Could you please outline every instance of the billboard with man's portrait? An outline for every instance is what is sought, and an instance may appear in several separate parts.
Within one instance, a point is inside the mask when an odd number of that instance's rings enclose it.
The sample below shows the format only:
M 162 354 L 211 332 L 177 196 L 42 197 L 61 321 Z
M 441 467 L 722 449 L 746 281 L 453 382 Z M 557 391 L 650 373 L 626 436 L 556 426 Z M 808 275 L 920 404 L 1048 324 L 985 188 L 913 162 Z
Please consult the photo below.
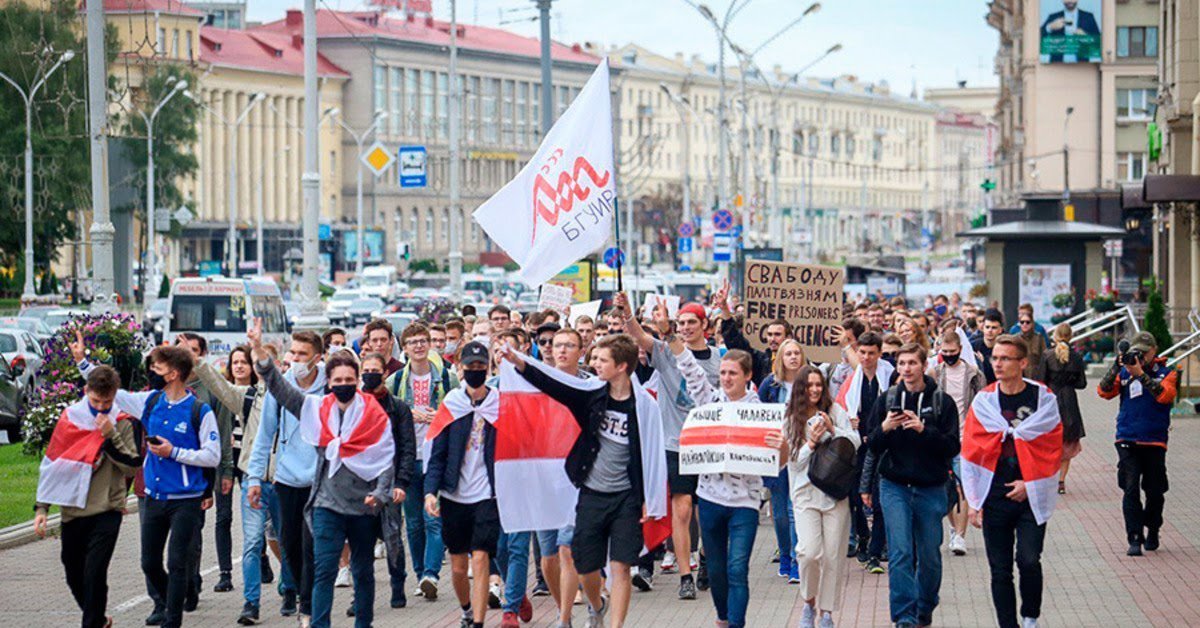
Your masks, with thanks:
M 1043 0 L 1040 4 L 1040 60 L 1044 63 L 1098 63 L 1102 61 L 1101 48 L 1102 0 Z

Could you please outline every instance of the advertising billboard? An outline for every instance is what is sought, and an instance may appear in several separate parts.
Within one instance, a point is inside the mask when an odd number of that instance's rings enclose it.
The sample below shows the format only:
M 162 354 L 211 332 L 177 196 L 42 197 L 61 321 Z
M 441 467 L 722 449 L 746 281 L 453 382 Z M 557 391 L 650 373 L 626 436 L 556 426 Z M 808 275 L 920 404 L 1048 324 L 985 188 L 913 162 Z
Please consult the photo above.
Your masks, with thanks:
M 364 230 L 365 251 L 364 262 L 371 264 L 378 264 L 383 262 L 384 250 L 384 232 L 375 230 Z M 358 258 L 359 250 L 356 230 L 341 231 L 343 251 L 343 258 L 346 263 L 356 263 Z
M 1040 59 L 1042 63 L 1100 63 L 1101 59 L 1102 0 L 1043 0 L 1040 4 Z

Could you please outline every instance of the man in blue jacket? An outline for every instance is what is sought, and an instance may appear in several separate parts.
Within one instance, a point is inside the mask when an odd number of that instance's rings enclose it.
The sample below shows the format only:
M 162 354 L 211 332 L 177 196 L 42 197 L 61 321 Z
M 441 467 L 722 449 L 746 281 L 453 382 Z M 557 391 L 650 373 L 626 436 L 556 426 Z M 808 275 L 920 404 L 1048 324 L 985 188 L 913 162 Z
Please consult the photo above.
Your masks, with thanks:
M 300 599 L 299 609 L 302 616 L 311 618 L 311 606 L 313 567 L 313 549 L 311 532 L 305 522 L 305 505 L 308 501 L 318 460 L 316 449 L 302 440 L 299 433 L 300 419 L 283 408 L 273 396 L 268 394 L 264 401 L 262 414 L 247 472 L 247 499 L 252 508 L 259 508 L 263 499 L 278 499 L 280 512 L 279 531 L 281 548 L 290 571 L 298 586 Z M 321 358 L 324 352 L 323 341 L 314 331 L 293 332 L 290 348 L 292 364 L 285 376 L 286 381 L 307 394 L 323 394 L 326 387 L 326 376 Z M 273 456 L 274 460 L 273 478 L 267 473 Z
M 188 550 L 199 527 L 203 507 L 211 505 L 211 486 L 203 470 L 216 468 L 221 460 L 221 445 L 215 414 L 185 386 L 193 367 L 193 357 L 187 348 L 159 346 L 149 354 L 148 391 L 134 393 L 119 389 L 113 402 L 120 410 L 142 421 L 147 441 L 147 453 L 143 467 L 146 497 L 141 518 L 141 564 L 153 600 L 162 600 L 164 607 L 155 607 L 145 624 L 178 628 L 181 624 L 188 579 Z M 71 345 L 72 354 L 85 378 L 92 367 L 80 338 Z M 163 570 L 163 549 L 167 550 L 167 571 Z

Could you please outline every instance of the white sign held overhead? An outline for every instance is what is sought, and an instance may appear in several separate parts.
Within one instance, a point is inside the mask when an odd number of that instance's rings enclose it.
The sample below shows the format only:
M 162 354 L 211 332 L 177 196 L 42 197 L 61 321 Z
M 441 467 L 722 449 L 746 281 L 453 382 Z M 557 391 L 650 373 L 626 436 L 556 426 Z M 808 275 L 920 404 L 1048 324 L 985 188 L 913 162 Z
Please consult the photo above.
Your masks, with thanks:
M 578 319 L 583 316 L 587 316 L 595 321 L 598 317 L 602 302 L 598 300 L 585 303 L 571 305 L 568 319 L 571 326 L 574 327 Z
M 666 304 L 669 318 L 674 320 L 679 310 L 681 303 L 681 297 L 676 295 L 662 295 L 655 293 L 646 293 L 642 307 L 642 314 L 644 318 L 652 320 L 653 312 L 657 305 L 660 301 Z
M 490 237 L 519 265 L 521 279 L 530 286 L 541 285 L 563 269 L 603 247 L 612 238 L 615 194 L 611 99 L 608 60 L 604 58 L 580 93 L 547 134 L 537 152 L 514 178 L 474 212 L 473 217 Z
M 554 284 L 547 283 L 542 286 L 537 307 L 539 311 L 554 310 L 566 317 L 569 313 L 572 302 L 573 292 L 571 288 Z

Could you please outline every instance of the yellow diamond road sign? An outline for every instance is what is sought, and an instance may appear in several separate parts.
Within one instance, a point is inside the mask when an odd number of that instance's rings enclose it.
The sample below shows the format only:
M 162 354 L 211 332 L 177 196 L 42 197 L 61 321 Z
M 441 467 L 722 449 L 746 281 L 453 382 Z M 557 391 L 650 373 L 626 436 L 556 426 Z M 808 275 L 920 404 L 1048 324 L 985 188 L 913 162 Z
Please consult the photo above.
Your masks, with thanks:
M 373 171 L 376 176 L 380 176 L 391 165 L 395 158 L 393 154 L 380 142 L 375 142 L 361 157 L 362 162 Z

